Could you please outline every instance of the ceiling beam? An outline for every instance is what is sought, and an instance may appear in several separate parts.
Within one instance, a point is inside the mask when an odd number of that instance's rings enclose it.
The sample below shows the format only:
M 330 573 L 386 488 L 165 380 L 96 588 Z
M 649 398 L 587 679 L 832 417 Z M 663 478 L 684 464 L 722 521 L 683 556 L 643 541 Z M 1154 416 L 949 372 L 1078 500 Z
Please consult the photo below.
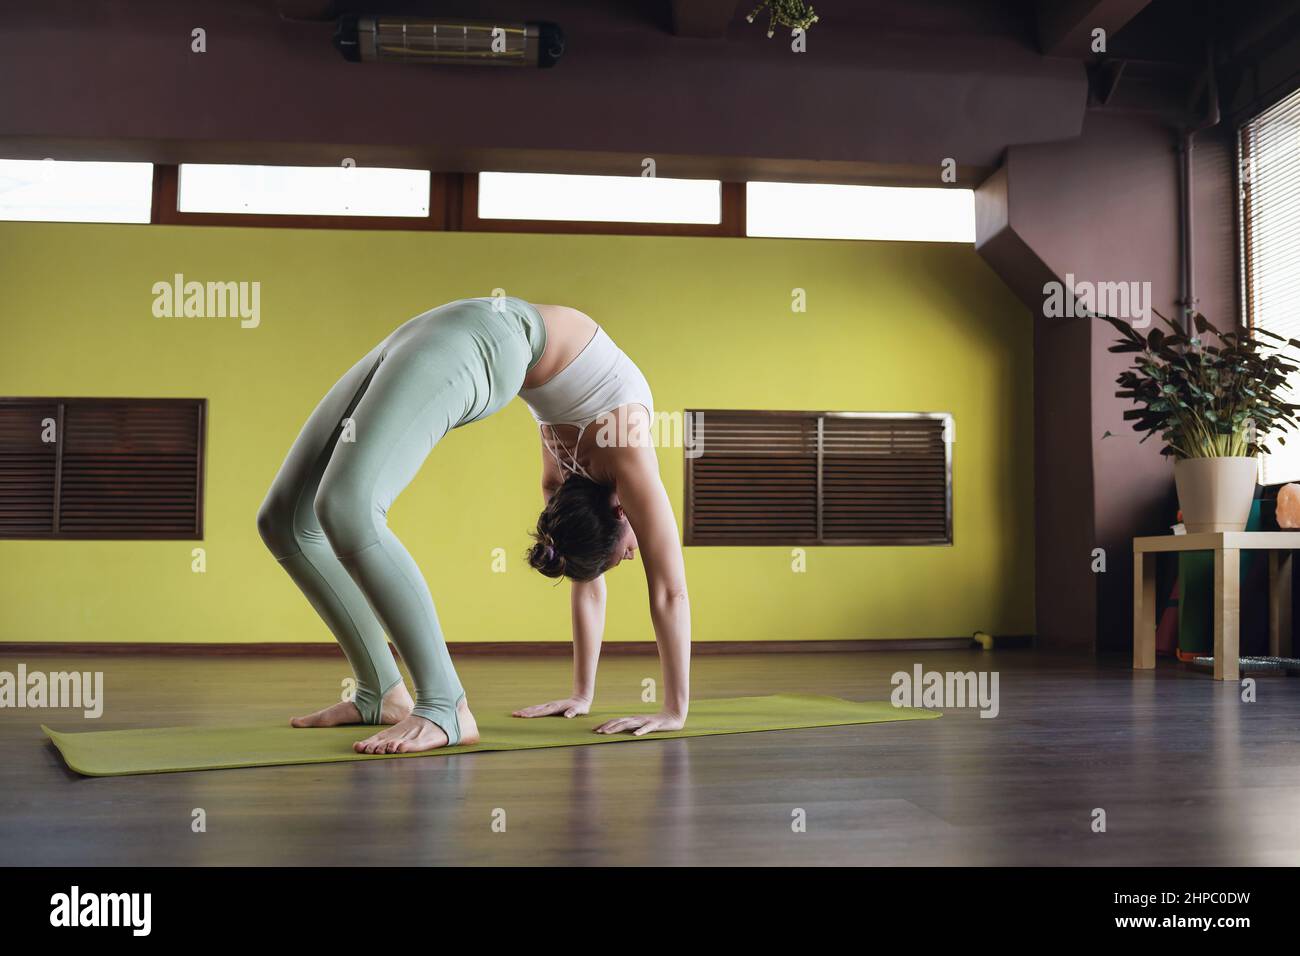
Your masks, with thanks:
M 738 0 L 671 0 L 673 32 L 676 36 L 696 38 L 719 39 L 725 36 L 728 27 L 735 15 Z
M 281 19 L 292 21 L 324 21 L 334 19 L 338 14 L 336 0 L 274 0 L 274 8 Z
M 1036 23 L 1040 50 L 1046 56 L 1085 58 L 1092 55 L 1092 34 L 1095 29 L 1104 29 L 1108 44 L 1118 32 L 1144 8 L 1149 4 L 1150 0 L 1036 0 Z

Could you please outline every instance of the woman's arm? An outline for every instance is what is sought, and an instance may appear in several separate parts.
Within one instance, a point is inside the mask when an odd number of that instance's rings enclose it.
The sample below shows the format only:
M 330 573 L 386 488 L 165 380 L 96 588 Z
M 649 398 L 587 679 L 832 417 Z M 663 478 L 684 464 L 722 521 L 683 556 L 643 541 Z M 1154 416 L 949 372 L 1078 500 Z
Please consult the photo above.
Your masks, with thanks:
M 585 701 L 589 706 L 595 695 L 596 679 L 606 615 L 606 583 L 603 575 L 587 582 L 571 581 L 571 615 L 574 650 L 573 673 L 573 699 Z
M 595 694 L 596 676 L 605 622 L 606 596 L 605 580 L 602 576 L 588 582 L 571 582 L 571 617 L 574 651 L 573 674 L 573 690 L 570 697 L 520 709 L 512 715 L 519 717 L 536 717 L 558 715 L 570 718 L 588 713 Z M 544 502 L 548 501 L 563 481 L 559 466 L 545 445 L 546 437 L 542 434 L 542 487 Z
M 652 717 L 628 717 L 607 721 L 596 732 L 613 733 L 628 731 L 641 735 L 652 731 L 681 729 L 689 711 L 689 685 L 691 622 L 683 556 L 676 522 L 669 499 L 660 478 L 656 453 L 648 440 L 621 447 L 611 456 L 619 501 L 635 533 L 646 576 L 651 617 L 656 636 L 663 676 L 661 711 Z M 650 434 L 647 421 L 644 434 Z
M 569 697 L 523 708 L 514 712 L 512 716 L 529 718 L 559 715 L 568 718 L 588 714 L 595 695 L 596 677 L 605 620 L 606 588 L 602 576 L 587 582 L 571 582 L 571 612 L 574 650 L 573 669 L 573 691 Z

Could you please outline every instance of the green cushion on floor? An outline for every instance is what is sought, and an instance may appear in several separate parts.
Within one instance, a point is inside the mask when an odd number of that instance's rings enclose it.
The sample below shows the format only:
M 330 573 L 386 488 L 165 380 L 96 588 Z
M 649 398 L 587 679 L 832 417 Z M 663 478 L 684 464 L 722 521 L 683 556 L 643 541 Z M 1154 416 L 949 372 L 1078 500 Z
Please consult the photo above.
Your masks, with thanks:
M 775 696 L 694 700 L 685 730 L 641 736 L 595 734 L 591 730 L 611 717 L 626 716 L 627 712 L 608 711 L 576 719 L 550 718 L 520 719 L 497 713 L 476 714 L 482 742 L 416 754 L 362 755 L 352 751 L 352 744 L 373 732 L 358 726 L 317 729 L 297 729 L 286 726 L 184 727 L 84 732 L 58 732 L 42 726 L 71 769 L 86 776 L 107 776 L 332 762 L 424 757 L 476 752 L 531 749 L 835 726 L 933 718 L 941 715 L 936 712 L 895 707 L 886 701 L 855 702 L 827 696 L 779 695 Z

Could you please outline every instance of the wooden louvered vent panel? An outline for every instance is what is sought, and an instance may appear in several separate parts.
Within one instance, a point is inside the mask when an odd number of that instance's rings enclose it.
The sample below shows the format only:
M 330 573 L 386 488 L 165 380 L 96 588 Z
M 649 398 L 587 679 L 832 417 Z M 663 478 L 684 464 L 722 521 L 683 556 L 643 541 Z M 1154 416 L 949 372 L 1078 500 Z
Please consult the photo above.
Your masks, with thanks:
M 202 537 L 202 481 L 206 403 L 201 400 L 157 399 L 73 399 L 49 400 L 58 420 L 57 441 L 50 456 L 51 464 L 43 474 L 51 504 L 42 521 L 32 521 L 20 528 L 0 522 L 0 536 L 25 537 L 198 539 Z M 0 435 L 0 457 L 9 460 L 11 448 L 20 452 L 22 445 L 6 431 Z M 26 407 L 20 400 L 0 403 L 4 416 Z M 7 513 L 12 497 L 6 485 L 0 507 Z
M 689 536 L 692 543 L 729 540 L 763 543 L 814 538 L 817 531 L 817 444 L 816 421 L 800 416 L 730 414 L 723 412 L 703 414 L 699 458 L 688 459 L 693 493 Z
M 704 411 L 692 412 L 691 443 L 686 455 L 686 543 L 694 545 L 770 544 L 919 545 L 952 543 L 950 415 L 940 414 Z
M 825 418 L 823 428 L 823 536 L 828 540 L 845 539 L 914 544 L 949 543 L 947 457 L 943 420 L 926 419 Z
M 57 448 L 55 442 L 43 440 L 54 436 L 59 406 L 53 401 L 0 403 L 0 537 L 25 537 L 49 532 L 54 527 Z

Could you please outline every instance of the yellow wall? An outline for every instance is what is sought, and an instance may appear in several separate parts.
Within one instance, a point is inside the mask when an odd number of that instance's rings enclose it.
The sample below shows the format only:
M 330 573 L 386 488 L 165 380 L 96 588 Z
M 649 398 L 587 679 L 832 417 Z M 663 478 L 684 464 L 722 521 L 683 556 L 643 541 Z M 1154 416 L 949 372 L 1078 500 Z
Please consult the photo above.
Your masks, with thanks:
M 575 305 L 595 317 L 646 372 L 661 411 L 692 407 L 951 411 L 956 418 L 954 547 L 809 549 L 806 574 L 792 573 L 790 548 L 688 548 L 686 556 L 697 641 L 934 637 L 1033 631 L 1031 326 L 1028 314 L 970 247 L 915 243 L 376 232 L 0 223 L 0 395 L 207 397 L 210 405 L 205 574 L 191 572 L 191 542 L 0 541 L 0 641 L 326 641 L 331 637 L 262 545 L 253 520 L 263 494 L 305 416 L 341 372 L 404 319 L 444 301 L 502 290 L 531 300 Z M 392 510 L 390 522 L 426 573 L 450 641 L 566 640 L 568 635 L 567 591 L 531 572 L 520 558 L 540 504 L 538 441 L 526 408 L 516 401 L 498 416 L 449 435 Z M 261 281 L 261 327 L 242 330 L 234 319 L 154 318 L 152 285 L 179 272 L 194 280 Z M 609 640 L 652 639 L 641 570 L 637 564 L 610 574 Z M 681 518 L 682 450 L 660 451 L 664 480 Z M 791 291 L 807 290 L 807 312 L 791 313 Z M 508 553 L 507 573 L 492 573 L 492 550 Z

